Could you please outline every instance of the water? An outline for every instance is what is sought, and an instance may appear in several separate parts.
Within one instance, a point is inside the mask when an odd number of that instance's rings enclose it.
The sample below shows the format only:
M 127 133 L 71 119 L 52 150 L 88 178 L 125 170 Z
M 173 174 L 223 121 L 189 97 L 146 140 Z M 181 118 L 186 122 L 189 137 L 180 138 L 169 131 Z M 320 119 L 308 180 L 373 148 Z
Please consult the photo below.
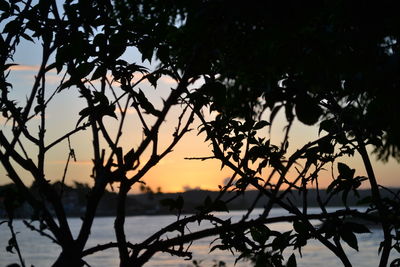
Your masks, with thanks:
M 48 266 L 55 260 L 60 251 L 59 247 L 45 237 L 40 236 L 26 228 L 20 220 L 15 220 L 15 229 L 18 233 L 17 237 L 27 267 L 33 265 L 37 267 Z M 127 240 L 133 243 L 140 242 L 164 226 L 175 221 L 177 217 L 164 215 L 165 216 L 135 216 L 126 218 L 126 228 Z M 383 238 L 382 232 L 377 229 L 371 233 L 358 235 L 360 253 L 343 244 L 353 266 L 378 266 L 379 258 L 377 249 Z M 302 251 L 302 259 L 295 251 L 298 266 L 316 266 L 333 267 L 342 266 L 341 262 L 327 249 L 312 239 Z M 195 241 L 191 248 L 194 253 L 193 259 L 201 262 L 202 267 L 212 266 L 214 262 L 221 260 L 227 263 L 227 266 L 233 266 L 235 258 L 227 251 L 214 250 L 211 254 L 209 245 L 213 237 Z M 100 217 L 95 219 L 90 240 L 89 240 L 87 248 L 115 240 L 113 228 L 113 217 Z M 118 266 L 118 249 L 110 249 L 84 258 L 90 266 Z M 190 261 L 178 258 L 165 253 L 157 253 L 146 266 L 150 267 L 163 266 L 175 266 L 182 267 L 193 266 Z M 10 237 L 7 224 L 1 224 L 0 229 L 0 267 L 6 266 L 11 263 L 19 261 L 16 255 L 6 252 L 5 248 Z M 224 219 L 230 218 L 234 221 L 239 220 L 243 214 L 243 211 L 231 211 L 233 212 L 217 214 Z M 277 223 L 269 225 L 271 229 L 282 231 L 289 230 L 292 225 L 288 223 Z M 76 236 L 82 221 L 78 218 L 70 218 L 71 229 Z M 272 216 L 287 215 L 286 211 L 279 209 L 272 209 Z M 251 262 L 241 262 L 235 265 L 239 267 L 251 266 Z M 400 257 L 394 250 L 390 259 Z M 189 227 L 194 230 L 198 229 L 197 222 Z M 261 214 L 261 210 L 254 210 L 255 215 Z M 289 248 L 286 255 L 292 254 L 293 250 Z M 314 212 L 311 208 L 309 213 Z

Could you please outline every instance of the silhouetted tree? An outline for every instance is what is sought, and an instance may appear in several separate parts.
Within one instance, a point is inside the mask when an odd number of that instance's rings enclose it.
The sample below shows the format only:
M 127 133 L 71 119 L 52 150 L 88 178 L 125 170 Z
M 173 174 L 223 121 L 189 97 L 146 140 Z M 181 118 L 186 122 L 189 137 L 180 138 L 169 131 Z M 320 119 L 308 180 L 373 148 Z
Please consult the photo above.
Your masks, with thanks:
M 343 241 L 358 251 L 356 234 L 368 232 L 367 226 L 346 220 L 350 216 L 379 221 L 385 237 L 379 249 L 381 255 L 380 266 L 386 266 L 392 249 L 399 250 L 399 197 L 394 192 L 393 199 L 382 198 L 366 147 L 371 144 L 382 159 L 392 156 L 399 158 L 400 132 L 396 108 L 399 83 L 399 20 L 393 0 L 376 3 L 369 1 L 313 1 L 305 3 L 294 1 L 271 1 L 240 4 L 223 1 L 106 1 L 65 1 L 62 6 L 54 0 L 36 2 L 15 0 L 9 3 L 2 0 L 0 21 L 3 26 L 0 42 L 2 71 L 0 75 L 2 113 L 12 128 L 0 132 L 0 162 L 19 192 L 37 212 L 46 227 L 46 234 L 60 245 L 62 252 L 53 266 L 84 266 L 84 256 L 103 250 L 118 247 L 120 266 L 142 266 L 157 252 L 166 252 L 179 257 L 191 256 L 188 243 L 207 236 L 217 236 L 221 242 L 212 248 L 238 252 L 238 258 L 252 258 L 257 266 L 296 266 L 295 255 L 284 260 L 283 251 L 289 247 L 300 250 L 311 239 L 317 239 L 340 259 L 344 266 L 352 266 L 342 247 Z M 184 218 L 180 214 L 185 201 L 181 198 L 165 200 L 163 204 L 178 212 L 177 220 L 140 243 L 131 244 L 125 234 L 125 205 L 128 192 L 152 168 L 167 155 L 189 130 L 195 118 L 200 121 L 199 132 L 205 132 L 213 154 L 198 160 L 219 159 L 223 167 L 232 169 L 233 174 L 215 199 L 207 198 L 196 214 Z M 47 152 L 85 129 L 91 133 L 93 153 L 93 185 L 88 195 L 82 226 L 77 237 L 72 236 L 61 199 L 63 195 L 50 184 L 45 172 Z M 49 103 L 64 90 L 77 90 L 87 104 L 80 112 L 76 127 L 53 142 L 46 138 L 46 113 Z M 8 73 L 13 71 L 13 57 L 22 38 L 42 46 L 42 59 L 26 102 L 14 100 Z M 118 190 L 115 224 L 115 241 L 87 249 L 87 243 L 98 204 L 108 184 L 113 184 Z M 258 189 L 259 195 L 240 222 L 233 223 L 216 218 L 211 212 L 228 210 L 222 196 L 229 191 L 236 191 L 236 198 L 250 187 Z M 306 191 L 313 185 L 319 190 L 319 173 L 325 167 L 337 163 L 338 175 L 327 189 L 328 197 L 322 200 L 317 193 L 321 214 L 309 214 Z M 289 154 L 289 133 L 294 119 L 308 125 L 319 124 L 320 137 Z M 120 146 L 128 108 L 133 106 L 143 131 L 139 145 Z M 166 76 L 177 83 L 160 106 L 152 103 L 147 92 L 138 88 L 146 80 L 156 88 L 158 79 Z M 371 206 L 365 213 L 348 208 L 345 199 L 365 181 L 370 181 L 371 198 L 362 200 Z M 170 143 L 159 146 L 159 131 L 171 108 L 181 107 Z M 287 126 L 281 144 L 273 144 L 265 130 L 272 127 L 274 119 L 280 110 L 285 112 Z M 337 160 L 342 156 L 361 154 L 367 173 L 367 177 L 355 176 L 355 170 Z M 151 70 L 122 56 L 129 48 L 137 48 L 144 61 L 157 60 Z M 330 214 L 325 208 L 332 196 L 341 194 L 345 208 Z M 38 187 L 40 196 L 33 194 L 24 183 L 19 168 L 26 169 Z M 293 231 L 280 233 L 269 229 L 268 222 L 293 222 Z M 258 199 L 263 195 L 268 197 L 263 213 L 255 219 L 248 219 Z M 212 221 L 214 227 L 190 233 L 186 227 L 190 222 Z M 56 71 L 61 80 L 56 89 L 46 86 L 46 78 L 51 71 Z M 283 217 L 270 217 L 272 206 L 284 208 L 293 215 Z M 302 204 L 292 202 L 290 194 L 295 189 L 302 196 Z M 118 120 L 117 130 L 106 122 L 107 116 Z M 76 156 L 70 145 L 66 166 Z M 39 118 L 39 133 L 31 127 L 35 117 Z M 45 198 L 53 207 L 55 218 L 44 203 Z M 13 215 L 8 213 L 10 229 L 16 242 L 12 227 Z M 36 147 L 37 155 L 33 156 L 26 147 Z M 309 221 L 318 219 L 323 223 L 317 226 Z M 166 239 L 166 234 L 174 231 L 178 234 Z M 215 112 L 207 117 L 207 111 Z

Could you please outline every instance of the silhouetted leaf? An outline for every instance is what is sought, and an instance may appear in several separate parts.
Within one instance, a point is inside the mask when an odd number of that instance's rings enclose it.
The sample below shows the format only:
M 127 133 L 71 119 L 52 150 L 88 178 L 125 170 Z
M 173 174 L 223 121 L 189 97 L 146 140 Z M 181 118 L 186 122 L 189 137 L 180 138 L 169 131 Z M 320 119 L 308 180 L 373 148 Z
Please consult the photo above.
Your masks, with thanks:
M 10 6 L 8 2 L 4 0 L 0 0 L 0 10 L 6 12 L 9 10 Z
M 150 103 L 147 98 L 141 90 L 139 90 L 138 94 L 135 95 L 140 106 L 144 109 L 146 113 L 151 114 L 155 116 L 160 116 L 161 114 L 161 112 L 160 111 L 155 109 L 153 105 L 153 104 Z
M 142 61 L 149 60 L 147 61 L 151 62 L 153 56 L 154 50 L 154 45 L 152 41 L 146 38 L 145 38 L 138 44 L 138 48 L 142 55 Z
M 24 39 L 29 41 L 33 43 L 34 43 L 34 41 L 29 35 L 25 33 L 21 33 L 21 35 Z
M 3 30 L 3 34 L 4 33 L 16 34 L 20 29 L 21 31 L 21 24 L 19 20 L 14 20 L 9 22 L 4 26 Z
M 396 258 L 398 259 L 394 259 L 390 264 L 390 267 L 396 267 L 400 266 L 400 258 Z
M 289 246 L 290 237 L 291 231 L 287 231 L 289 232 L 285 232 L 279 235 L 273 240 L 272 244 L 272 248 L 275 250 L 279 250 L 282 252 L 285 248 Z
M 7 247 L 6 245 L 6 251 L 10 253 L 13 253 L 14 255 L 13 246 L 8 245 Z
M 352 248 L 358 251 L 358 243 L 356 235 L 352 232 L 350 231 L 342 230 L 340 233 L 340 235 L 343 241 L 344 241 Z
M 296 103 L 295 107 L 297 118 L 303 123 L 307 125 L 314 125 L 322 114 L 322 110 L 318 104 L 314 99 L 309 96 L 305 94 L 302 94 L 296 97 Z
M 125 153 L 124 160 L 125 168 L 130 169 L 132 168 L 135 160 L 134 155 L 135 154 L 134 149 L 131 149 L 126 155 Z
M 250 230 L 251 235 L 254 241 L 258 242 L 258 243 L 263 245 L 268 239 L 270 235 L 270 231 L 268 227 L 264 225 L 258 225 L 260 226 L 252 227 Z
M 227 246 L 223 245 L 216 245 L 212 247 L 211 248 L 209 252 L 210 252 L 210 253 L 216 249 L 223 250 L 227 250 L 228 248 Z
M 338 164 L 339 177 L 343 179 L 349 179 L 349 180 L 353 179 L 355 171 L 356 170 L 352 169 L 345 164 L 340 162 Z
M 59 86 L 58 92 L 62 92 L 61 91 L 74 85 L 75 85 L 75 81 L 71 79 L 68 80 L 61 84 L 60 88 Z
M 105 68 L 102 64 L 101 66 L 98 66 L 94 72 L 91 78 L 91 80 L 95 80 L 105 76 L 107 72 L 106 66 Z
M 300 234 L 304 234 L 303 235 L 308 233 L 308 231 L 307 227 L 303 222 L 296 220 L 293 223 L 293 227 L 296 232 Z
M 6 248 L 7 252 L 14 253 L 13 249 L 14 249 L 17 243 L 16 244 L 16 239 L 13 237 L 8 240 L 8 244 Z
M 146 76 L 148 77 L 147 78 L 151 85 L 155 88 L 157 88 L 157 82 L 161 76 L 158 74 L 150 74 Z
M 294 253 L 292 253 L 287 262 L 286 266 L 289 267 L 297 267 L 296 257 L 295 257 Z
M 351 222 L 345 222 L 342 226 L 352 232 L 357 233 L 369 233 L 371 232 L 365 225 L 357 223 Z
M 92 63 L 82 63 L 75 69 L 74 74 L 74 78 L 76 79 L 80 79 L 85 77 L 93 70 L 94 66 L 94 64 Z
M 264 120 L 257 122 L 255 125 L 253 129 L 256 130 L 258 130 L 264 128 L 266 126 L 270 125 L 270 123 Z

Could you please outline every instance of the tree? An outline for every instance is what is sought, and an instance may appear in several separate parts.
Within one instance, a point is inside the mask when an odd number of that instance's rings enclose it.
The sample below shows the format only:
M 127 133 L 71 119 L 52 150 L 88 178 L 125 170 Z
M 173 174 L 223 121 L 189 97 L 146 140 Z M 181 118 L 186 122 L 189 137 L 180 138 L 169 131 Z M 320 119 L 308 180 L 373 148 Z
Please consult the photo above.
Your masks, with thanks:
M 257 266 L 295 266 L 295 256 L 284 259 L 282 252 L 289 247 L 301 250 L 309 239 L 316 239 L 329 249 L 347 266 L 352 266 L 342 247 L 343 242 L 358 250 L 356 233 L 369 232 L 365 226 L 346 220 L 351 216 L 380 222 L 385 238 L 380 248 L 381 256 L 380 266 L 386 266 L 391 249 L 399 250 L 398 195 L 391 199 L 382 198 L 366 146 L 373 145 L 381 158 L 399 157 L 399 123 L 395 111 L 398 84 L 398 49 L 399 21 L 391 0 L 377 6 L 367 2 L 311 2 L 307 4 L 290 1 L 255 3 L 244 6 L 224 1 L 96 1 L 65 1 L 61 7 L 56 1 L 15 1 L 0 1 L 2 31 L 0 42 L 2 70 L 0 80 L 2 92 L 0 105 L 3 115 L 12 126 L 10 132 L 0 131 L 0 162 L 19 192 L 35 210 L 46 229 L 36 229 L 58 243 L 63 250 L 53 266 L 84 266 L 84 256 L 103 250 L 118 247 L 120 266 L 142 266 L 157 252 L 166 252 L 182 257 L 192 255 L 185 249 L 191 241 L 208 236 L 218 236 L 220 243 L 212 248 L 238 251 L 238 258 L 251 257 Z M 196 214 L 181 218 L 180 213 L 185 200 L 179 198 L 165 203 L 178 212 L 177 220 L 140 243 L 132 244 L 126 239 L 124 226 L 126 197 L 133 185 L 140 183 L 143 176 L 171 151 L 189 130 L 195 118 L 200 121 L 199 132 L 205 132 L 213 155 L 198 160 L 215 158 L 221 161 L 223 167 L 232 169 L 233 175 L 221 189 L 218 198 L 206 199 Z M 82 227 L 77 238 L 73 238 L 61 200 L 63 192 L 51 186 L 45 172 L 47 153 L 81 131 L 91 132 L 94 185 L 88 195 Z M 41 63 L 26 102 L 22 104 L 14 100 L 8 76 L 14 65 L 13 57 L 22 39 L 40 44 L 42 49 Z M 46 135 L 46 113 L 52 100 L 65 90 L 77 90 L 87 105 L 79 111 L 76 127 L 50 143 Z M 115 220 L 115 241 L 90 248 L 86 246 L 98 204 L 108 184 L 116 184 L 118 192 L 117 214 Z M 229 191 L 236 191 L 236 198 L 252 187 L 268 198 L 263 214 L 256 219 L 249 219 L 258 197 L 240 222 L 233 223 L 219 219 L 209 212 L 228 209 L 221 197 Z M 308 214 L 307 191 L 314 184 L 319 192 L 319 173 L 326 165 L 337 163 L 338 175 L 327 189 L 328 199 L 317 198 L 322 214 Z M 289 154 L 289 132 L 295 118 L 307 125 L 319 124 L 320 137 Z M 175 79 L 177 85 L 161 105 L 155 105 L 139 85 L 146 81 L 157 87 L 157 80 L 165 76 Z M 139 145 L 121 147 L 120 142 L 125 127 L 126 113 L 130 105 L 136 111 L 143 137 Z M 348 194 L 356 191 L 363 181 L 369 181 L 371 189 L 370 208 L 365 214 L 349 208 L 346 203 Z M 273 144 L 261 129 L 271 128 L 275 117 L 283 109 L 288 123 L 282 144 Z M 172 107 L 180 107 L 172 140 L 161 147 L 159 143 L 159 130 Z M 361 154 L 368 177 L 355 176 L 355 170 L 338 161 L 342 156 Z M 157 59 L 157 66 L 151 70 L 121 57 L 131 47 L 138 48 L 143 61 Z M 293 221 L 293 231 L 281 233 L 270 230 L 266 224 L 278 221 Z M 330 214 L 326 209 L 331 197 L 340 193 L 346 208 Z M 39 189 L 40 197 L 29 191 L 22 178 L 20 168 L 28 172 Z M 185 227 L 189 222 L 211 221 L 215 227 L 191 233 Z M 56 71 L 60 78 L 59 86 L 51 89 L 46 86 L 46 78 L 51 71 Z M 269 215 L 274 204 L 287 210 L 293 215 L 273 218 Z M 296 189 L 303 201 L 301 207 L 294 204 L 290 193 Z M 31 128 L 35 117 L 39 117 L 39 132 Z M 107 120 L 110 116 L 118 121 L 117 131 Z M 9 211 L 9 227 L 15 241 L 12 225 L 13 214 Z M 75 155 L 70 145 L 66 166 Z M 176 230 L 177 236 L 167 239 L 164 234 Z M 38 156 L 33 156 L 27 147 L 36 147 Z M 321 220 L 322 226 L 312 225 L 311 219 Z M 204 81 L 199 88 L 192 88 L 196 81 Z M 215 116 L 205 116 L 206 109 L 212 111 Z M 17 241 L 10 247 L 18 250 Z

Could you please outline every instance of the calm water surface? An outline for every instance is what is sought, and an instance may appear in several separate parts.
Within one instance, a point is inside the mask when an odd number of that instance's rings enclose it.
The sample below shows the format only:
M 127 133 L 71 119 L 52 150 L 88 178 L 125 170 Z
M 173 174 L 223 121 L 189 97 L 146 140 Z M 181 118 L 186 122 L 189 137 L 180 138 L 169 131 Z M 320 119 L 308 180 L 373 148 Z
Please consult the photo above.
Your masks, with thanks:
M 15 223 L 15 229 L 19 232 L 17 236 L 25 260 L 26 266 L 34 265 L 35 267 L 48 266 L 55 260 L 60 251 L 59 247 L 46 238 L 32 232 L 23 225 L 18 219 Z M 132 243 L 140 242 L 164 226 L 176 220 L 176 216 L 135 216 L 126 218 L 126 229 L 127 239 Z M 360 253 L 344 245 L 353 266 L 377 266 L 379 261 L 377 249 L 384 236 L 379 231 L 374 229 L 372 233 L 358 235 Z M 307 245 L 302 251 L 304 257 L 300 258 L 297 254 L 298 266 L 313 266 L 336 267 L 342 265 L 338 259 L 328 250 L 315 241 L 309 241 Z M 216 250 L 209 254 L 210 244 L 214 237 L 195 241 L 191 248 L 194 253 L 192 258 L 201 261 L 204 267 L 212 266 L 214 260 L 221 260 L 226 262 L 228 267 L 233 265 L 235 259 L 229 252 Z M 115 240 L 113 228 L 113 218 L 107 217 L 95 218 L 90 238 L 87 247 L 91 247 L 99 244 L 103 244 Z M 117 249 L 111 249 L 85 258 L 91 266 L 118 266 L 118 254 Z M 0 229 L 0 267 L 18 261 L 17 255 L 6 252 L 5 248 L 10 237 L 9 231 L 6 224 L 1 224 Z M 193 266 L 191 262 L 171 256 L 165 253 L 160 253 L 155 255 L 151 261 L 145 265 L 149 267 L 164 266 L 175 266 L 182 267 Z M 239 220 L 243 214 L 243 211 L 234 211 L 218 215 L 223 218 L 230 218 L 234 221 Z M 82 221 L 78 218 L 69 218 L 71 226 L 75 236 L 78 232 Z M 285 223 L 278 223 L 269 225 L 272 230 L 290 230 L 291 224 Z M 273 209 L 271 216 L 287 215 L 286 211 L 279 209 Z M 239 267 L 251 266 L 251 262 L 241 262 L 235 265 Z M 197 223 L 190 226 L 192 230 L 199 229 Z M 400 257 L 400 255 L 393 252 L 392 259 Z M 255 215 L 261 214 L 261 210 L 254 210 Z M 287 248 L 286 253 L 290 254 L 294 251 Z M 310 214 L 314 211 L 310 208 Z

